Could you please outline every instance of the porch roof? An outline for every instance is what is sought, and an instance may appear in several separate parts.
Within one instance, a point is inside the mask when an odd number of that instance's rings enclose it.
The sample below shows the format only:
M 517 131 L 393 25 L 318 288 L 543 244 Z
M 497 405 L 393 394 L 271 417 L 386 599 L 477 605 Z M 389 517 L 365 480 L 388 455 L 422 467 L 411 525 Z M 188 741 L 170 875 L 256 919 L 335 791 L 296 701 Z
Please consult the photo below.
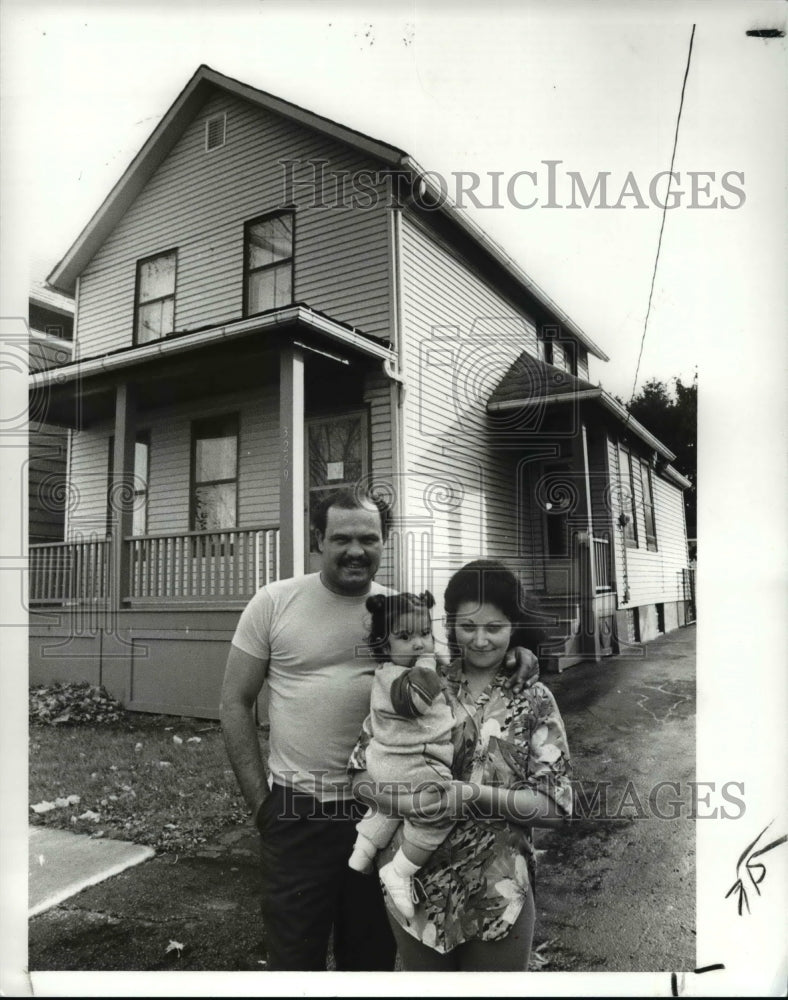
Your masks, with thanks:
M 31 390 L 38 390 L 50 386 L 59 386 L 95 375 L 102 375 L 159 359 L 168 358 L 210 345 L 224 344 L 261 331 L 276 331 L 288 327 L 300 328 L 328 339 L 332 345 L 354 350 L 383 362 L 393 375 L 397 355 L 386 345 L 320 313 L 303 304 L 297 304 L 257 316 L 191 333 L 187 333 L 121 349 L 107 354 L 78 360 L 46 371 L 31 374 L 29 381 Z
M 523 352 L 513 363 L 493 391 L 487 403 L 487 411 L 492 414 L 523 408 L 537 401 L 549 404 L 573 401 L 595 400 L 667 462 L 675 460 L 675 454 L 633 417 L 626 408 L 600 386 L 573 375 Z M 668 463 L 664 469 L 664 474 L 683 488 L 690 488 L 691 482 Z

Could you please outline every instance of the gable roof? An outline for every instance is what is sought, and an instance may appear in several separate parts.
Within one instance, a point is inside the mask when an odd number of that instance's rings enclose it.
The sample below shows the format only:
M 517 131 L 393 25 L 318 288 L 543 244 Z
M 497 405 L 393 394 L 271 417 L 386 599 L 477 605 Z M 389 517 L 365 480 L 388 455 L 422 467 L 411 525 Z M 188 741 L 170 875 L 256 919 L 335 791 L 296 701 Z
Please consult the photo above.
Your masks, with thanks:
M 52 271 L 47 280 L 51 286 L 67 294 L 74 294 L 77 279 L 180 138 L 185 129 L 210 95 L 218 89 L 319 132 L 348 145 L 392 168 L 408 172 L 421 180 L 427 190 L 436 195 L 435 183 L 411 156 L 398 148 L 220 73 L 203 64 L 197 70 L 63 258 Z M 516 263 L 502 248 L 441 192 L 437 190 L 440 212 L 466 233 L 480 249 L 542 305 L 598 359 L 609 360 L 608 356 Z

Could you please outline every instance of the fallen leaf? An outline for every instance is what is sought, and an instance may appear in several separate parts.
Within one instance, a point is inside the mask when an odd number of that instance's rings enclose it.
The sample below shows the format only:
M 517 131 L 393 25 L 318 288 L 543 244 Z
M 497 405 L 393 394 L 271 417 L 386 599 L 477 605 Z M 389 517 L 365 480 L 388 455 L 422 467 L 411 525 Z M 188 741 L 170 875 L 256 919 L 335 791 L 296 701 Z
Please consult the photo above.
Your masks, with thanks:
M 92 839 L 105 837 L 104 836 L 106 831 L 100 830 L 90 835 Z
M 43 866 L 45 863 L 45 856 L 41 854 L 39 854 L 37 858 L 37 859 L 39 866 Z
M 33 805 L 31 805 L 31 809 L 38 814 L 46 813 L 56 808 L 55 802 L 43 801 Z
M 118 769 L 119 768 L 115 765 L 111 765 L 109 769 L 112 771 L 117 771 Z
M 80 820 L 86 820 L 96 822 L 98 822 L 100 818 L 100 815 L 94 811 L 90 810 L 87 810 L 77 818 Z
M 188 738 L 187 742 L 190 743 L 201 743 L 201 738 L 199 737 L 194 736 L 189 738 Z
M 180 736 L 175 735 L 171 738 L 174 744 L 179 745 L 183 744 L 183 740 Z
M 185 946 L 181 943 L 175 940 L 171 939 L 168 944 L 167 948 L 165 950 L 165 954 L 175 951 L 177 952 L 179 957 L 181 953 Z
M 172 731 L 173 727 L 171 726 L 167 727 L 164 727 L 164 731 Z
M 143 745 L 141 742 L 137 742 L 139 743 L 136 743 L 134 748 L 135 752 L 139 752 L 143 749 Z
M 539 970 L 544 968 L 549 964 L 550 960 L 549 956 L 545 953 L 548 948 L 553 945 L 556 939 L 552 939 L 541 943 L 532 950 L 529 962 L 529 969 L 534 970 Z
M 168 767 L 172 766 L 170 761 L 161 760 L 158 762 L 160 767 Z
M 80 803 L 80 797 L 76 795 L 71 795 L 66 797 L 59 797 L 55 799 L 54 805 L 59 808 L 63 808 Z
M 178 828 L 178 824 L 167 823 L 163 828 L 173 830 Z

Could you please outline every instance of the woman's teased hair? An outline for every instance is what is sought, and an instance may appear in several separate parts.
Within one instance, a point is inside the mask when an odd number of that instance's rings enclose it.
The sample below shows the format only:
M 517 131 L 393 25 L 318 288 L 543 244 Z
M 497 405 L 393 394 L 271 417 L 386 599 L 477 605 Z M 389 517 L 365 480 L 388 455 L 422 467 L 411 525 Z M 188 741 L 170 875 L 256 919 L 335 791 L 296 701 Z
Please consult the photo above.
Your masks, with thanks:
M 398 619 L 404 615 L 419 610 L 430 610 L 434 605 L 434 596 L 427 589 L 420 595 L 406 592 L 389 595 L 378 594 L 370 596 L 366 602 L 366 607 L 371 616 L 371 625 L 367 640 L 376 661 L 385 662 L 388 657 L 388 639 Z
M 513 626 L 510 648 L 520 645 L 535 649 L 537 638 L 523 623 L 524 613 L 524 597 L 520 583 L 512 571 L 501 562 L 489 559 L 478 559 L 467 564 L 452 576 L 445 591 L 444 603 L 447 619 L 447 635 L 453 656 L 459 653 L 456 635 L 457 612 L 460 605 L 467 602 L 476 607 L 486 604 L 493 605 Z

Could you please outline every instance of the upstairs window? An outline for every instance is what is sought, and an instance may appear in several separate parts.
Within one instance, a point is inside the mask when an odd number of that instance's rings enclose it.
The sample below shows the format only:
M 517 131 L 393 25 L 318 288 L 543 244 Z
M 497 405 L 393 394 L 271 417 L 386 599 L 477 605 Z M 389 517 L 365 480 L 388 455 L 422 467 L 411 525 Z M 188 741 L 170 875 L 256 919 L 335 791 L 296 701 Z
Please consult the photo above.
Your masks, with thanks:
M 651 471 L 647 463 L 641 460 L 640 468 L 645 524 L 646 543 L 648 551 L 657 551 L 657 543 L 651 475 Z
M 627 521 L 623 526 L 624 542 L 627 547 L 638 547 L 636 504 L 633 471 L 629 452 L 619 447 L 620 504 L 621 514 Z
M 245 290 L 244 315 L 250 316 L 291 304 L 293 300 L 293 213 L 287 212 L 267 216 L 245 224 Z
M 198 531 L 216 531 L 234 528 L 237 522 L 238 458 L 238 414 L 232 414 L 198 421 L 192 423 L 192 446 L 191 529 Z
M 162 338 L 174 331 L 174 317 L 177 251 L 173 250 L 138 262 L 137 268 L 135 336 L 135 344 L 142 344 Z

